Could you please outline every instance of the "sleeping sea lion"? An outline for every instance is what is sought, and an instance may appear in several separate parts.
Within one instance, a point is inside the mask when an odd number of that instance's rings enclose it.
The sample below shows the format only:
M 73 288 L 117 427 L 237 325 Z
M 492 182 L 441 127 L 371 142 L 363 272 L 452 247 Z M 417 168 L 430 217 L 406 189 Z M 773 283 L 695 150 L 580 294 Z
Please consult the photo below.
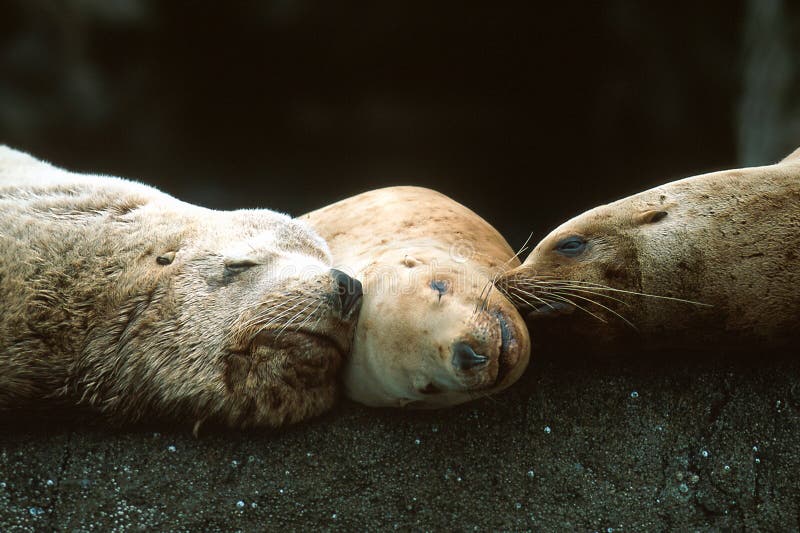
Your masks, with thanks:
M 336 396 L 338 369 L 350 346 L 361 297 L 360 283 L 340 271 L 331 270 L 331 257 L 325 242 L 305 224 L 269 210 L 216 211 L 185 203 L 148 186 L 118 178 L 83 175 L 64 171 L 7 147 L 0 149 L 0 413 L 22 407 L 47 408 L 56 405 L 84 405 L 106 414 L 115 424 L 157 418 L 199 423 L 208 419 L 231 427 L 278 426 L 312 417 L 331 407 Z
M 445 407 L 499 391 L 513 383 L 520 376 L 528 363 L 530 348 L 528 333 L 521 316 L 506 298 L 493 289 L 492 280 L 504 270 L 520 264 L 513 251 L 499 233 L 474 212 L 438 192 L 418 187 L 392 187 L 359 194 L 303 216 L 329 243 L 335 266 L 363 283 L 364 298 L 351 353 L 343 371 L 346 395 L 370 406 Z

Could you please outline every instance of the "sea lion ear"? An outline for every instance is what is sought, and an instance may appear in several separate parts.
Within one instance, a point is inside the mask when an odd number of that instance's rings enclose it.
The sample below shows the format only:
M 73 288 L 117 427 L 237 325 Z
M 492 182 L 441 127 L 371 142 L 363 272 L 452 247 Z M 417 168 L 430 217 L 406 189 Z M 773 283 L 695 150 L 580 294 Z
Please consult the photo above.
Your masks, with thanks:
M 642 212 L 641 212 L 634 216 L 634 221 L 638 224 L 645 224 L 654 223 L 659 221 L 666 217 L 668 213 L 662 210 L 647 210 Z

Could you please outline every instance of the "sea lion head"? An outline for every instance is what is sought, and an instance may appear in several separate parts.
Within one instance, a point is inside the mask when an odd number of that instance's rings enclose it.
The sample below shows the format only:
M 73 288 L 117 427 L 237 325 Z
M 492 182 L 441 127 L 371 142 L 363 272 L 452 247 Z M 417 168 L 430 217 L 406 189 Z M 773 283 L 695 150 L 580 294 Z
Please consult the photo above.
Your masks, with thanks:
M 115 378 L 100 381 L 116 390 L 102 392 L 104 397 L 134 398 L 138 401 L 124 407 L 134 412 L 139 401 L 180 410 L 184 407 L 198 423 L 208 418 L 234 427 L 275 426 L 298 421 L 330 408 L 336 394 L 338 370 L 350 347 L 361 298 L 361 283 L 330 267 L 331 259 L 327 246 L 306 224 L 266 210 L 223 212 L 206 211 L 183 221 L 173 243 L 163 243 L 144 254 L 139 267 L 119 281 L 118 312 L 122 332 L 116 346 L 130 356 L 116 358 Z M 151 223 L 164 213 L 164 209 L 152 208 Z M 140 292 L 148 279 L 148 291 Z M 128 394 L 117 393 L 127 388 Z
M 517 305 L 530 322 L 571 313 L 570 326 L 595 339 L 635 332 L 635 328 L 625 316 L 636 315 L 635 307 L 641 304 L 641 300 L 630 297 L 642 291 L 642 265 L 647 263 L 650 244 L 659 242 L 658 235 L 664 231 L 670 209 L 665 196 L 654 192 L 622 200 L 592 209 L 562 224 L 546 236 L 531 252 L 521 266 L 510 270 L 498 279 L 497 287 Z
M 352 353 L 343 373 L 348 396 L 370 406 L 407 406 L 417 408 L 439 408 L 461 403 L 502 390 L 518 379 L 527 366 L 530 350 L 528 332 L 521 317 L 512 304 L 493 288 L 490 275 L 466 263 L 459 265 L 438 256 L 435 247 L 422 247 L 411 256 L 407 249 L 401 252 L 392 251 L 377 258 L 375 264 L 364 271 L 364 303 L 355 336 Z

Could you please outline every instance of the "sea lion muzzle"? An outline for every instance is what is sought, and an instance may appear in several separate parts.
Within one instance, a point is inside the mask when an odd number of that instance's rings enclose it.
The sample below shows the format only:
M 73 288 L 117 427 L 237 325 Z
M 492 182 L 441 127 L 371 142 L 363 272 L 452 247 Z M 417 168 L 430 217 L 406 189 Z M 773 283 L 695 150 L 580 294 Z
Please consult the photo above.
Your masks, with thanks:
M 338 269 L 331 269 L 331 274 L 336 282 L 338 287 L 337 292 L 341 308 L 341 313 L 343 317 L 350 315 L 361 301 L 363 294 L 363 288 L 361 282 L 355 279 Z
M 476 353 L 469 344 L 462 342 L 458 342 L 453 345 L 453 350 L 452 362 L 454 366 L 460 370 L 469 370 L 475 367 L 484 365 L 488 362 L 489 358 L 485 356 Z

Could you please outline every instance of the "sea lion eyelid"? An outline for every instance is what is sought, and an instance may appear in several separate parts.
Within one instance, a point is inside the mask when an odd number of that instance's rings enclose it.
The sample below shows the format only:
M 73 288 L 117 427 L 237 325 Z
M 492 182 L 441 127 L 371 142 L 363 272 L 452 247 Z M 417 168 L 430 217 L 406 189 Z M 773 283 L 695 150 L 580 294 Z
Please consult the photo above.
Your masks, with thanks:
M 225 260 L 224 266 L 226 273 L 230 273 L 235 274 L 242 272 L 254 266 L 257 266 L 259 263 L 250 259 L 238 259 L 236 260 Z
M 573 235 L 562 239 L 557 243 L 554 249 L 557 252 L 565 256 L 574 257 L 582 253 L 586 248 L 586 240 L 582 237 L 577 235 Z

